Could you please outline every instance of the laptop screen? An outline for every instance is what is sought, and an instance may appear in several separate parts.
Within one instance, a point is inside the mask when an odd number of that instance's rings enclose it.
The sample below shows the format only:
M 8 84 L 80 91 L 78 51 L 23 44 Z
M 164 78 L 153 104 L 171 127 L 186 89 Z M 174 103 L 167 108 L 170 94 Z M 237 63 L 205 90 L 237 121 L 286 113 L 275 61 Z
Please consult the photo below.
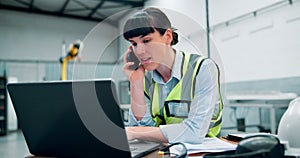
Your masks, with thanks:
M 75 81 L 40 82 L 32 83 L 13 83 L 7 85 L 8 90 L 27 144 L 31 154 L 38 156 L 61 157 L 97 157 L 104 154 L 125 157 L 131 157 L 129 147 L 119 106 L 114 81 L 107 79 L 101 80 Z

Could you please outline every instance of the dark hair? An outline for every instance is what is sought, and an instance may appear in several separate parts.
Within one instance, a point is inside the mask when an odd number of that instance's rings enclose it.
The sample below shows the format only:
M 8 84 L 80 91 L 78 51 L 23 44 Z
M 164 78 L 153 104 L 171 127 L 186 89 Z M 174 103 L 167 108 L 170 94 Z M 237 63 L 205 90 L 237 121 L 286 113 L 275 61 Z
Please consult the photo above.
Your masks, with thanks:
M 126 40 L 130 40 L 128 39 L 131 38 L 141 36 L 145 36 L 149 34 L 154 32 L 156 29 L 162 36 L 169 27 L 171 30 L 171 24 L 168 18 L 160 9 L 151 7 L 142 10 L 136 13 L 130 18 L 126 21 L 123 31 L 123 35 Z M 178 43 L 178 35 L 172 28 L 173 41 L 172 39 L 171 45 L 174 45 Z

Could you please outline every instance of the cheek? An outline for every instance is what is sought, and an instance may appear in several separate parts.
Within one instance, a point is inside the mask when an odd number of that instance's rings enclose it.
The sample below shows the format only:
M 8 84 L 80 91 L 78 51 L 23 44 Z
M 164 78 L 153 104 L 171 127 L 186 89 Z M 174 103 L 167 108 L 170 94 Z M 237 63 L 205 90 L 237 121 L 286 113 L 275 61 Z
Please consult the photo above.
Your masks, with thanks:
M 168 53 L 168 48 L 164 45 L 157 45 L 153 50 L 152 55 L 154 60 L 158 62 L 164 61 L 165 59 L 169 57 L 168 55 L 169 51 Z
M 168 50 L 168 46 L 160 42 L 151 42 L 153 43 L 149 43 L 146 47 L 148 48 L 146 50 L 151 54 L 155 55 L 156 56 L 161 56 Z

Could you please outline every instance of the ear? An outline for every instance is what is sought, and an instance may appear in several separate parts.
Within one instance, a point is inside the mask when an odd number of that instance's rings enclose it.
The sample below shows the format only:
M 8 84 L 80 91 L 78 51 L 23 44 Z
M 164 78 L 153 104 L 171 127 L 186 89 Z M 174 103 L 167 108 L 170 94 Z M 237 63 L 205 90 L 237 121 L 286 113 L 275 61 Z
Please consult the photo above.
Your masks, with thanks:
M 167 29 L 164 34 L 164 37 L 167 45 L 171 45 L 172 40 L 173 40 L 172 30 L 171 29 Z

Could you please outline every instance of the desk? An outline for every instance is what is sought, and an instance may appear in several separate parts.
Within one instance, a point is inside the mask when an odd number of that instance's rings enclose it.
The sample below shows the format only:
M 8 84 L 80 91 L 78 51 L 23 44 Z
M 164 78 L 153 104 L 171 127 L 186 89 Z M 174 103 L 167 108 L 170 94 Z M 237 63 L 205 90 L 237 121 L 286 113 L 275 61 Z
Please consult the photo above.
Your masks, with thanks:
M 154 151 L 145 156 L 142 157 L 144 158 L 170 158 L 170 155 L 159 155 L 158 152 L 160 150 L 155 150 L 157 151 Z M 226 142 L 233 144 L 238 144 L 238 141 L 230 140 L 229 140 L 224 137 L 220 137 L 220 139 Z M 192 158 L 194 157 L 203 156 L 204 154 L 208 154 L 206 153 L 195 153 L 197 154 L 192 154 L 187 156 Z M 34 156 L 30 155 L 24 158 L 52 158 L 50 157 L 46 157 Z
M 276 134 L 277 125 L 276 124 L 276 114 L 275 112 L 277 108 L 287 108 L 289 104 L 289 102 L 297 97 L 297 94 L 293 93 L 270 92 L 269 92 L 260 92 L 256 93 L 243 93 L 227 95 L 228 105 L 224 106 L 231 107 L 237 107 L 235 108 L 242 107 L 251 107 L 264 108 L 268 108 L 270 111 L 270 124 L 271 132 L 272 134 Z

